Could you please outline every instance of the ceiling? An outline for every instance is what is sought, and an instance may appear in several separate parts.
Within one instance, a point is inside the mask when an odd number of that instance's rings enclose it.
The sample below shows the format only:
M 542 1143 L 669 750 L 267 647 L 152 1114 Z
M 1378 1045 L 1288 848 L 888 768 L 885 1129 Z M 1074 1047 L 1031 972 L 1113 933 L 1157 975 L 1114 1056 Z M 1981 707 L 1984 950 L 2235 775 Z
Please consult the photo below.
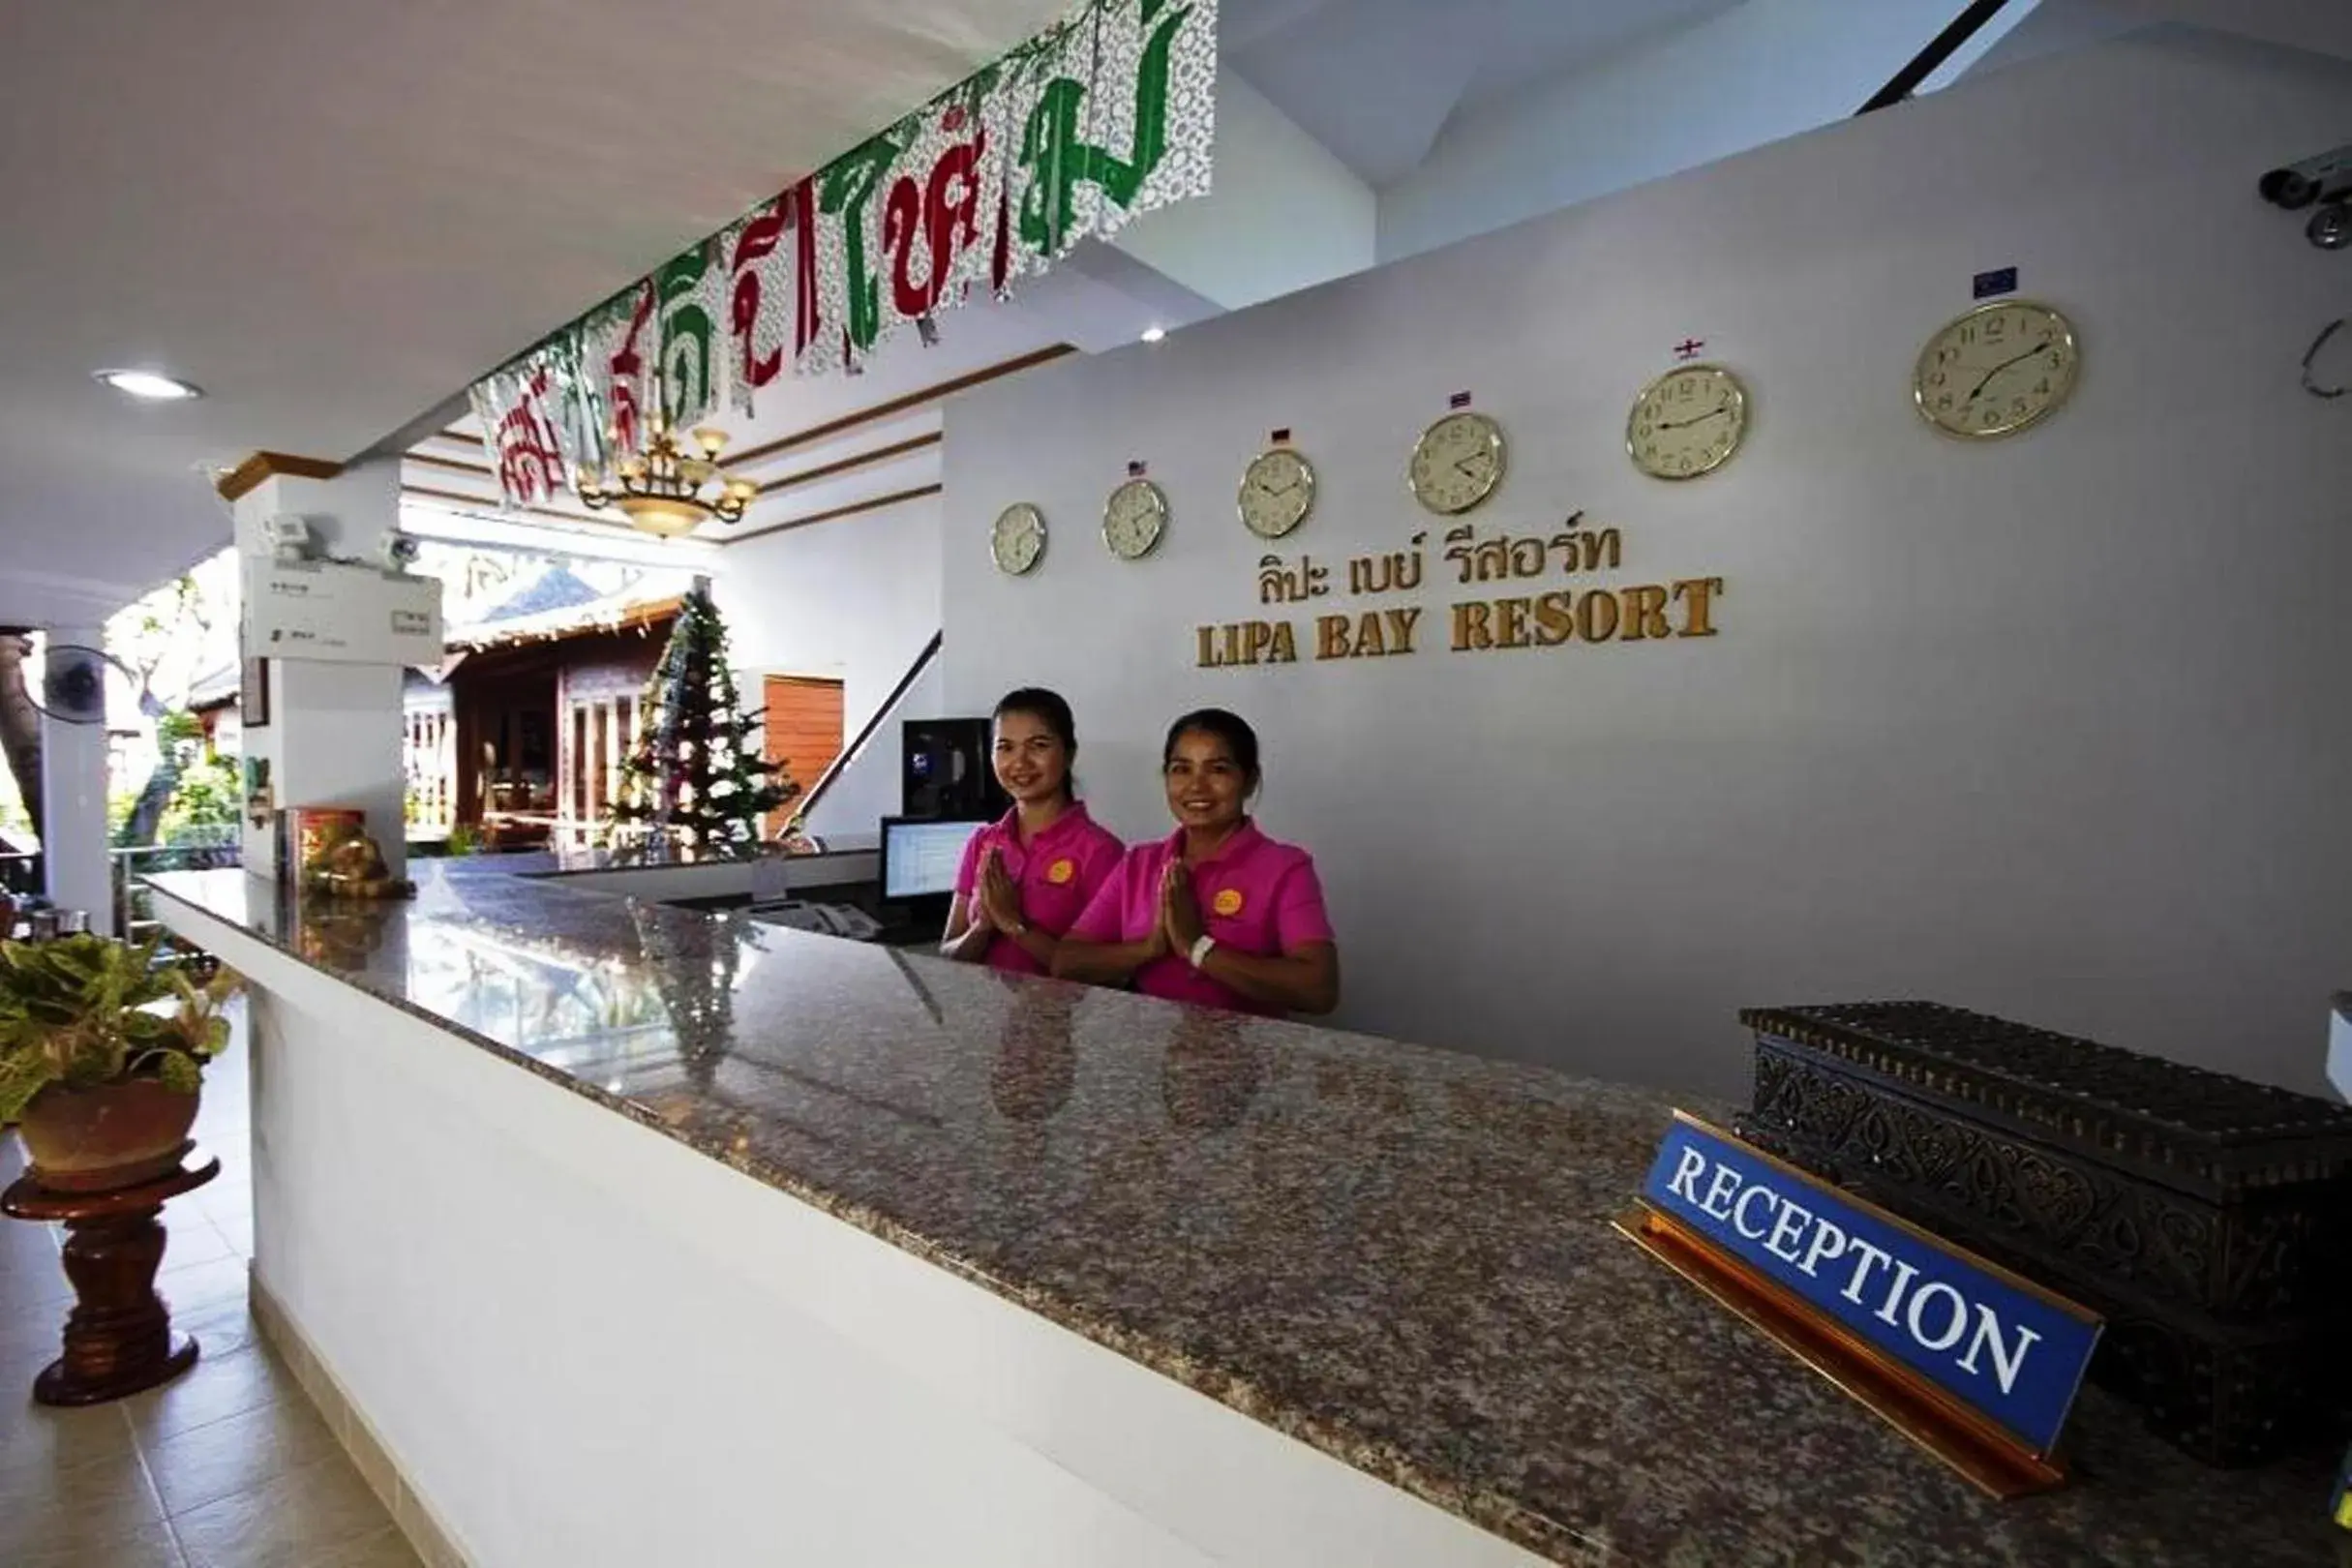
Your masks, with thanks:
M 1732 9 L 1739 0 L 1221 0 L 1223 59 L 1289 117 L 1376 189 L 1416 169 L 1451 120 L 1494 104 L 1522 87 L 1603 63 L 1610 55 Z
M 342 461 L 371 449 L 408 450 L 402 476 L 416 502 L 477 515 L 490 507 L 490 477 L 456 399 L 479 376 L 1061 14 L 1070 0 L 237 0 L 232 7 L 81 0 L 12 7 L 0 69 L 0 202 L 12 217 L 0 286 L 0 624 L 88 621 L 220 546 L 228 527 L 208 476 L 258 448 Z M 1611 84 L 1713 80 L 1781 90 L 1807 51 L 1854 15 L 1815 0 L 1220 0 L 1225 64 L 1331 158 L 1220 141 L 1265 188 L 1187 206 L 1196 248 L 1281 245 L 1292 199 L 1266 183 L 1276 166 L 1352 189 L 1369 225 L 1402 195 L 1462 183 L 1448 151 L 1468 139 L 1504 148 L 1468 179 L 1505 181 L 1567 157 L 1621 181 L 1646 145 L 1639 116 L 1609 116 L 1564 144 L 1547 94 L 1605 104 Z M 1062 344 L 1092 352 L 1216 313 L 1178 264 L 1088 245 L 1010 303 L 946 315 L 939 348 L 897 343 L 860 377 L 826 377 L 770 389 L 734 445 L 766 492 L 742 533 L 851 515 L 937 488 L 941 400 L 957 384 Z M 2068 11 L 2240 29 L 2282 43 L 2342 47 L 2342 0 L 2038 0 L 2011 1 L 2041 23 Z M 207 387 L 195 405 L 136 406 L 89 379 L 108 365 L 166 369 Z M 622 548 L 609 520 L 532 519 Z M 1942 0 L 1904 0 L 1928 34 Z M 1731 130 L 1713 157 L 1750 146 Z
M 481 373 L 1058 15 L 1066 0 L 671 0 L 661 7 L 612 0 L 241 0 L 233 7 L 76 0 L 72 5 L 12 5 L 0 63 L 0 209 L 12 214 L 0 273 L 0 623 L 70 618 L 136 592 L 220 544 L 226 524 L 200 469 L 265 448 L 340 461 L 432 413 Z M 90 381 L 93 370 L 118 365 L 164 368 L 207 388 L 194 405 L 136 406 Z

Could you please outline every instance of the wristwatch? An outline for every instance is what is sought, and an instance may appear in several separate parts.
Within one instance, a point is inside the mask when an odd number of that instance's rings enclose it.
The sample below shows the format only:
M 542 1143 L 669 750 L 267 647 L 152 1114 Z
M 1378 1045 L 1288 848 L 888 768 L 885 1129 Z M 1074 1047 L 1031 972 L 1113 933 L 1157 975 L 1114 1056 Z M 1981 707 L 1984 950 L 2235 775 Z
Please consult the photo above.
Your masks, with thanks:
M 1196 939 L 1189 950 L 1188 957 L 1191 966 L 1196 970 L 1200 970 L 1217 945 L 1213 937 L 1205 933 Z

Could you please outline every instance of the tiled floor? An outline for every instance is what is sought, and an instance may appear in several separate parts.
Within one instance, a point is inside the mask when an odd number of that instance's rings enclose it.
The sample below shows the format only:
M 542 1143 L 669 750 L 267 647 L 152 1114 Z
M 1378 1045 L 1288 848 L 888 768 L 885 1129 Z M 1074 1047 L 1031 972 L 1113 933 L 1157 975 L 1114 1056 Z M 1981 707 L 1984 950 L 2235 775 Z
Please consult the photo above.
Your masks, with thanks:
M 0 1219 L 0 1566 L 26 1568 L 410 1568 L 418 1561 L 274 1351 L 257 1341 L 247 1312 L 246 1270 L 253 1249 L 244 1049 L 240 1039 L 209 1072 L 197 1136 L 224 1161 L 221 1178 L 166 1207 L 168 1245 L 158 1281 L 179 1327 L 198 1337 L 203 1356 L 193 1372 L 163 1389 L 109 1405 L 67 1412 L 39 1406 L 29 1397 L 34 1375 L 53 1356 L 72 1291 L 60 1268 L 55 1228 Z M 0 1133 L 0 1186 L 19 1174 L 22 1156 L 14 1133 Z

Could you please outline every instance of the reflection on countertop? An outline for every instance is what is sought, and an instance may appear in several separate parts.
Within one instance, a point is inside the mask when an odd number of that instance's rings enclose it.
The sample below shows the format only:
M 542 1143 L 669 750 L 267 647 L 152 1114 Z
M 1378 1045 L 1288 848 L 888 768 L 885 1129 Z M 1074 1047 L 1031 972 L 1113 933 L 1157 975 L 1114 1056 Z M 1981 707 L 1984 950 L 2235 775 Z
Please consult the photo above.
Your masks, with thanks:
M 2326 1456 L 2246 1473 L 2207 1471 L 2139 1432 L 2135 1415 L 2092 1390 L 2074 1424 L 2076 1484 L 2047 1497 L 1991 1503 L 1614 1234 L 1606 1222 L 1633 1193 L 1674 1102 L 1666 1096 L 1324 1029 L 1214 1013 L 567 888 L 558 883 L 418 862 L 414 901 L 317 908 L 236 870 L 157 875 L 158 891 L 457 1034 L 1557 1562 L 1615 1565 L 1851 1564 L 2285 1568 L 2328 1559 Z

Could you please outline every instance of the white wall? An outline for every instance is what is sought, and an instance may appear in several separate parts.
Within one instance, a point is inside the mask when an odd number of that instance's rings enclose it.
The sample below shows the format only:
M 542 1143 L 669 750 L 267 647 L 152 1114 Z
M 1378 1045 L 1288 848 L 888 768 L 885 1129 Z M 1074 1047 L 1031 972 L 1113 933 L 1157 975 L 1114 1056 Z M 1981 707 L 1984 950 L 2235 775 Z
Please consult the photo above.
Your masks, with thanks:
M 714 570 L 713 593 L 729 627 L 731 661 L 746 702 L 756 702 L 763 675 L 783 674 L 839 678 L 844 681 L 844 742 L 850 741 L 888 696 L 941 624 L 942 504 L 939 497 L 829 523 L 767 535 L 725 548 Z M 900 797 L 899 719 L 938 715 L 937 671 L 917 687 L 855 765 L 834 785 L 808 824 L 819 835 L 872 838 L 879 817 L 897 812 Z
M 1129 836 L 1165 829 L 1155 773 L 1160 726 L 1183 708 L 1217 700 L 1257 720 L 1268 741 L 1267 826 L 1317 852 L 1342 940 L 1350 1022 L 1376 1031 L 1688 1089 L 1739 1093 L 1746 1079 L 1739 1005 L 1924 995 L 2317 1091 L 2328 993 L 2352 981 L 2352 737 L 2343 691 L 2352 660 L 2352 423 L 2297 387 L 2296 358 L 2352 284 L 2352 262 L 2312 250 L 2252 198 L 2258 170 L 2340 136 L 2352 73 L 2334 63 L 2167 34 L 2024 65 L 1929 99 L 1109 355 L 1070 361 L 949 410 L 948 702 L 975 709 L 1013 682 L 1056 684 L 1075 703 L 1098 811 Z M 1323 475 L 1317 511 L 1284 554 L 1336 563 L 1428 528 L 1401 484 L 1413 435 L 1465 386 L 1514 434 L 1513 472 L 1479 530 L 1548 533 L 1575 507 L 1625 530 L 1624 585 L 1724 576 L 1718 638 L 1234 672 L 1192 668 L 1194 625 L 1256 616 L 1256 544 L 1233 521 L 1237 474 L 1272 426 L 1290 425 Z M 1969 301 L 1972 273 L 2007 263 L 2076 320 L 2087 357 L 2080 394 L 2055 420 L 2012 441 L 1964 446 L 1926 430 L 1908 402 L 1916 347 Z M 1619 446 L 1628 402 L 1686 333 L 1750 378 L 1751 444 L 1725 472 L 1686 486 L 1643 479 Z M 1101 499 L 1131 456 L 1148 460 L 1176 510 L 1167 542 L 1142 564 L 1112 561 L 1095 539 Z M 977 541 L 988 515 L 1016 498 L 1042 504 L 1054 544 L 1031 580 L 995 574 Z M 1417 596 L 1432 623 L 1459 597 L 1450 575 Z
M 1230 69 L 1220 69 L 1218 84 L 1215 186 L 1208 196 L 1147 214 L 1124 227 L 1111 243 L 1157 270 L 1227 310 L 1239 309 L 1369 268 L 1374 261 L 1377 203 L 1372 191 L 1334 155 Z
M 1380 192 L 1377 251 L 1383 261 L 1410 256 L 1849 117 L 1950 21 L 1960 7 L 1945 0 L 1746 0 L 1721 15 L 1588 70 L 1534 85 L 1449 127 L 1416 172 Z

